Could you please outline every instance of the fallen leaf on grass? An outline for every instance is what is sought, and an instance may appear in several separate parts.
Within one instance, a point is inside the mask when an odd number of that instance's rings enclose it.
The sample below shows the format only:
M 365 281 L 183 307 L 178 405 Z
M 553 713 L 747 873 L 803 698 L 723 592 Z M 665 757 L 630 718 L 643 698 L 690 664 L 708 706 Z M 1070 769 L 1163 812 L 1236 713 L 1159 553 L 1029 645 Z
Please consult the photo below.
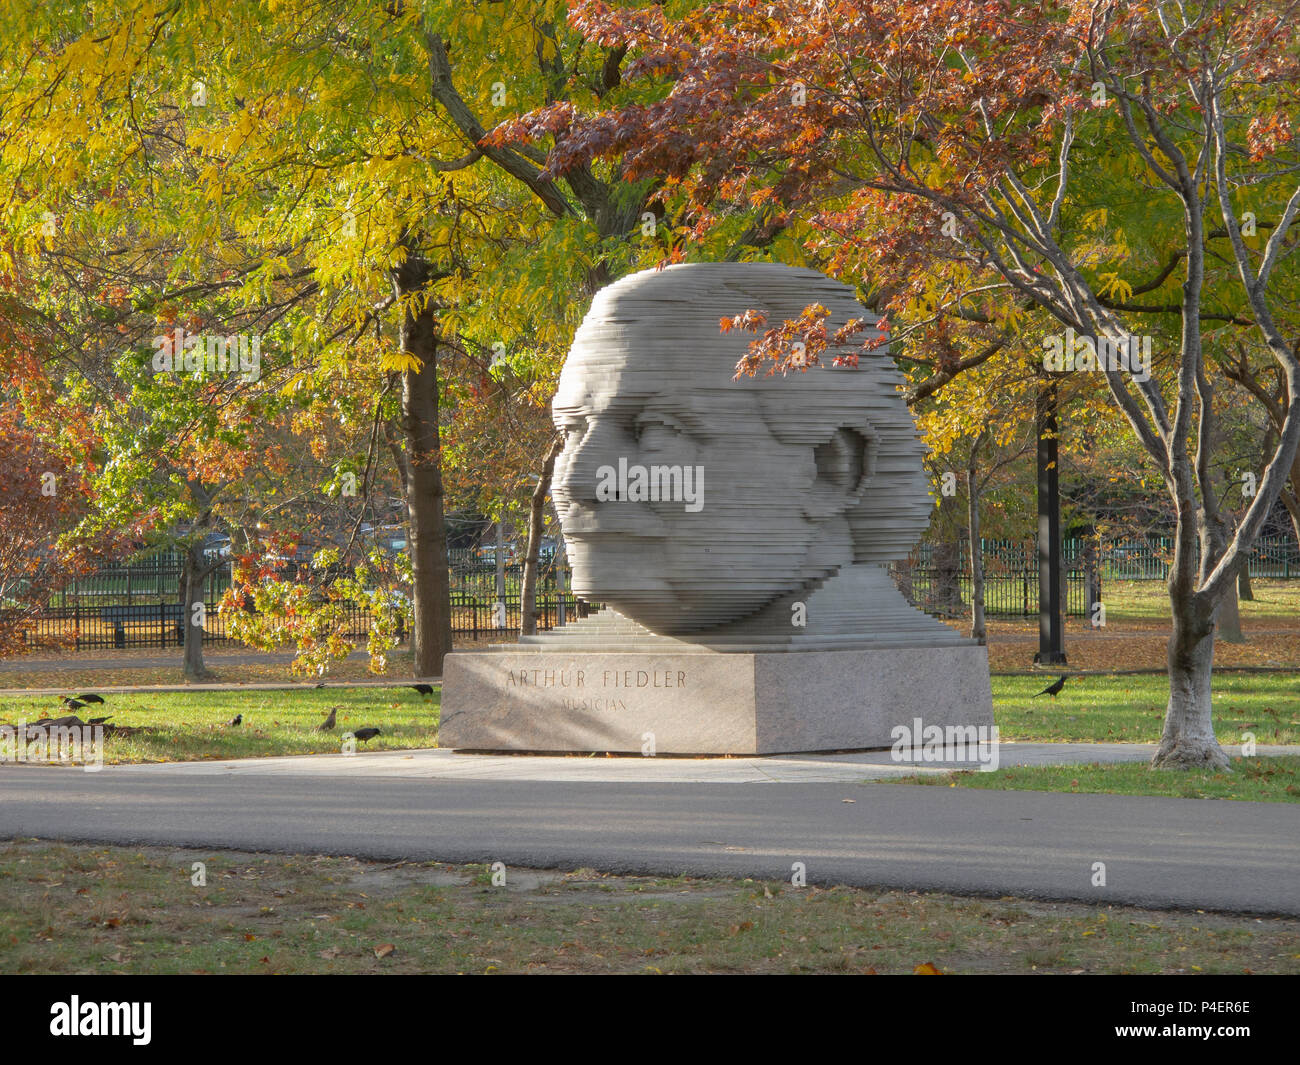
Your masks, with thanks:
M 338 948 L 332 947 L 325 950 L 318 952 L 317 956 L 322 959 L 328 960 L 332 960 L 340 956 L 343 952 Z
M 374 948 L 374 953 L 377 959 L 381 959 L 387 957 L 395 952 L 396 948 L 394 944 L 388 943 L 384 943 Z
M 926 962 L 915 966 L 913 973 L 917 975 L 942 975 L 941 970 L 931 962 Z

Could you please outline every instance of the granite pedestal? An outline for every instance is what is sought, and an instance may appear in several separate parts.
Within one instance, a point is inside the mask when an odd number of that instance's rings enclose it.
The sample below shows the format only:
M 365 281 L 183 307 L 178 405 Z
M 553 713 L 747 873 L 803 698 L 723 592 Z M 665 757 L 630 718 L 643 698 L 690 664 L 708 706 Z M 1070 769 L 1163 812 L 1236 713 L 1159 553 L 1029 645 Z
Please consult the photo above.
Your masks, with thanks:
M 919 716 L 925 724 L 991 726 L 993 721 L 986 648 L 972 642 L 947 646 L 755 653 L 512 650 L 451 654 L 445 661 L 439 746 L 482 751 L 645 753 L 649 733 L 657 755 L 753 755 L 885 747 L 892 744 L 891 728 Z

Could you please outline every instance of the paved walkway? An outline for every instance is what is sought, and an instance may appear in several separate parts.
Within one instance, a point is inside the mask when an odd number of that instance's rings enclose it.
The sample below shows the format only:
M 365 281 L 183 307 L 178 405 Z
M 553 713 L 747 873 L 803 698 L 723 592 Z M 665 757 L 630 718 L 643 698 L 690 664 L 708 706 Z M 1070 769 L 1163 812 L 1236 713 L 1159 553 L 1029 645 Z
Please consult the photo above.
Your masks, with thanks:
M 335 754 L 115 766 L 106 766 L 101 775 L 125 773 L 153 776 L 275 776 L 340 778 L 377 777 L 535 782 L 678 783 L 840 782 L 847 783 L 976 768 L 971 762 L 894 762 L 888 750 L 843 754 L 721 758 L 550 756 L 461 754 L 443 748 L 400 751 L 359 752 L 349 756 Z M 1147 762 L 1155 752 L 1155 745 L 1129 744 L 1002 743 L 999 747 L 1000 767 L 1108 762 Z M 1264 756 L 1300 753 L 1300 746 L 1259 746 L 1257 753 Z M 1240 755 L 1240 748 L 1224 747 L 1231 756 Z
M 429 751 L 276 761 L 326 769 L 278 771 L 270 764 L 108 768 L 98 773 L 22 765 L 0 767 L 0 838 L 30 837 L 127 845 L 167 845 L 202 854 L 218 849 L 349 855 L 388 861 L 503 862 L 515 868 L 564 869 L 586 867 L 613 873 L 790 879 L 793 863 L 803 863 L 808 883 L 1300 916 L 1300 818 L 1293 804 L 975 790 L 862 781 L 871 772 L 865 756 L 756 760 L 490 759 Z M 547 762 L 566 761 L 565 774 L 588 773 L 584 781 L 556 775 Z M 660 780 L 615 779 L 618 774 L 665 773 Z M 708 782 L 673 778 L 684 773 L 713 773 Z M 832 782 L 815 774 L 845 774 Z

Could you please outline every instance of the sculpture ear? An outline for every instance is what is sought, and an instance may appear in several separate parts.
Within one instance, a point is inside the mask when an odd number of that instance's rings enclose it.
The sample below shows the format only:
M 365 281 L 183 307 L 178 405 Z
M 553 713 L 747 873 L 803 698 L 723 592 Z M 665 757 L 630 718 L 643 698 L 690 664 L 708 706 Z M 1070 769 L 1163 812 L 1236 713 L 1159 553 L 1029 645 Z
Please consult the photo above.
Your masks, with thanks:
M 813 455 L 816 471 L 811 493 L 807 498 L 802 511 L 809 520 L 820 522 L 842 514 L 859 502 L 874 469 L 875 461 L 874 439 L 859 429 L 840 427 L 832 432 L 822 443 L 814 446 Z
M 814 448 L 817 484 L 819 488 L 829 489 L 845 497 L 845 503 L 856 502 L 873 471 L 874 461 L 872 441 L 860 431 L 842 426 L 832 434 L 829 439 Z

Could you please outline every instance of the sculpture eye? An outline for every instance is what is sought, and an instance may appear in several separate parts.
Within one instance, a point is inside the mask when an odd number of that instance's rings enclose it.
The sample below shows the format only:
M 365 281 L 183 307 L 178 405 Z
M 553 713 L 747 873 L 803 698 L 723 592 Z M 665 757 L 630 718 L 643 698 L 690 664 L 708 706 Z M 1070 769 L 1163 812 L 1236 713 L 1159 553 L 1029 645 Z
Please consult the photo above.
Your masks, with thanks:
M 647 418 L 638 422 L 638 442 L 642 448 L 656 450 L 669 448 L 680 442 L 682 435 L 681 429 L 677 426 L 658 419 Z
M 564 437 L 566 445 L 574 444 L 580 441 L 584 435 L 587 427 L 586 419 L 581 418 L 575 418 L 562 423 L 559 428 Z

